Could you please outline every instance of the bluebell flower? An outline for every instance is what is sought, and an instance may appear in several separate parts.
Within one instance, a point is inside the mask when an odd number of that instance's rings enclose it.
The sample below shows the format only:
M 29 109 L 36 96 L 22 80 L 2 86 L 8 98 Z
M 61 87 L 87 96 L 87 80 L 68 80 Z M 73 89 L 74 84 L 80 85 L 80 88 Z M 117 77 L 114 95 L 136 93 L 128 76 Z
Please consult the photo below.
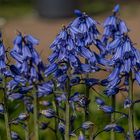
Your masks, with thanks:
M 14 46 L 13 51 L 19 53 L 17 54 L 22 54 L 22 47 L 23 43 L 22 45 L 23 38 L 21 33 L 18 33 L 18 34 L 14 40 L 13 42 Z
M 111 106 L 103 105 L 99 107 L 101 108 L 100 109 L 106 113 L 113 113 L 114 111 L 114 110 Z
M 14 80 L 12 80 L 7 83 L 7 88 L 8 90 L 12 90 L 17 87 L 19 83 Z
M 127 27 L 125 22 L 121 20 L 119 23 L 119 29 L 121 34 L 128 33 L 129 29 Z
M 86 139 L 82 132 L 80 132 L 80 136 L 79 134 L 78 140 L 86 140 Z
M 59 103 L 63 101 L 66 101 L 66 93 L 59 95 L 56 96 L 56 99 Z
M 30 71 L 30 80 L 34 82 L 37 80 L 38 80 L 38 74 L 35 67 L 33 66 L 31 66 Z
M 69 77 L 65 74 L 66 75 L 63 75 L 57 78 L 57 83 L 58 81 L 57 87 L 61 87 L 59 88 L 64 89 L 64 86 L 68 78 Z
M 112 41 L 108 46 L 109 47 L 109 51 L 111 52 L 113 56 L 112 57 L 109 61 L 110 61 L 110 66 L 114 67 L 112 73 L 108 76 L 106 80 L 102 81 L 103 84 L 103 82 L 105 83 L 107 87 L 105 93 L 108 96 L 110 96 L 118 93 L 120 89 L 119 88 L 120 83 L 122 83 L 126 86 L 128 86 L 129 82 L 128 84 L 129 78 L 129 74 L 130 72 L 134 72 L 134 75 L 133 80 L 136 80 L 139 84 L 140 79 L 139 72 L 138 73 L 140 61 L 139 57 L 140 55 L 140 51 L 136 49 L 133 45 L 133 44 L 128 35 L 124 34 L 124 35 L 119 36 Z
M 12 140 L 20 140 L 20 137 L 19 136 L 16 132 L 12 131 L 11 132 L 11 136 Z
M 116 125 L 113 130 L 118 133 L 123 133 L 124 132 L 124 128 L 123 128 L 120 126 Z
M 120 7 L 119 5 L 116 5 L 113 10 L 113 14 L 107 18 L 104 22 L 103 27 L 104 25 L 104 34 L 103 32 L 102 42 L 106 45 L 107 45 L 110 38 L 115 39 L 113 38 L 117 38 L 116 37 L 129 32 L 129 31 L 124 21 L 120 19 L 117 15 L 118 11 L 119 13 Z
M 23 95 L 19 93 L 11 93 L 8 97 L 8 99 L 12 101 L 22 99 L 23 97 Z
M 75 10 L 75 15 L 76 13 L 77 17 L 72 23 L 71 22 L 69 26 L 72 27 L 74 27 L 78 29 L 81 33 L 82 34 L 78 36 L 77 39 L 77 40 L 81 40 L 79 41 L 77 41 L 77 45 L 80 46 L 87 46 L 92 44 L 96 44 L 96 40 L 99 34 L 99 32 L 96 26 L 99 23 L 97 22 L 86 14 L 87 13 L 83 13 L 78 10 Z
M 104 131 L 108 132 L 109 131 L 113 130 L 114 132 L 123 133 L 124 131 L 124 129 L 120 126 L 116 124 L 110 124 L 106 126 L 105 125 Z
M 79 101 L 80 102 L 78 102 L 80 106 L 84 108 L 87 107 L 90 102 L 91 101 L 84 96 L 82 96 Z
M 40 113 L 46 117 L 48 118 L 52 118 L 55 117 L 55 111 L 52 109 L 48 109 L 46 110 L 42 110 Z
M 32 105 L 34 104 L 29 104 L 31 103 L 27 104 L 24 105 L 26 105 L 26 109 L 29 113 L 33 113 L 34 106 Z
M 21 63 L 23 62 L 23 56 L 22 55 L 17 53 L 16 51 L 12 51 L 11 53 L 10 51 L 10 55 L 18 62 Z
M 53 83 L 49 82 L 45 82 L 47 83 L 44 83 L 38 86 L 38 95 L 45 96 L 51 94 L 53 91 Z
M 17 76 L 14 77 L 14 81 L 16 81 L 16 82 L 21 84 L 24 85 L 26 84 L 27 80 L 26 79 L 22 77 L 17 75 Z
M 135 78 L 138 84 L 140 85 L 140 72 L 139 71 L 137 72 L 136 70 L 135 74 Z
M 0 103 L 0 113 L 4 113 L 4 109 L 3 104 Z
M 72 23 L 67 27 L 63 27 L 63 28 L 57 36 L 55 40 L 53 42 L 50 47 L 53 51 L 52 55 L 49 57 L 49 61 L 54 63 L 52 63 L 53 67 L 55 62 L 62 62 L 64 61 L 69 63 L 71 67 L 75 70 L 79 68 L 81 65 L 81 63 L 79 57 L 81 56 L 85 58 L 86 59 L 88 59 L 88 63 L 93 66 L 96 65 L 96 61 L 97 62 L 95 54 L 88 48 L 80 42 L 84 41 L 84 38 L 81 40 L 80 41 L 78 40 L 82 33 L 74 28 L 77 28 L 73 26 L 72 27 L 73 23 Z M 79 70 L 82 72 L 82 69 Z
M 50 123 L 51 122 L 44 123 L 43 121 L 40 125 L 40 129 L 44 130 L 47 129 Z
M 133 102 L 128 98 L 127 97 L 124 101 L 124 108 L 130 108 L 133 104 Z
M 99 105 L 100 106 L 105 105 L 104 99 L 103 101 L 101 98 L 97 97 L 96 96 L 95 100 L 98 106 Z
M 39 104 L 44 106 L 47 107 L 52 105 L 53 104 L 49 101 L 40 101 Z
M 76 76 L 71 78 L 71 83 L 72 85 L 79 84 L 81 80 L 80 77 Z
M 30 60 L 32 57 L 31 50 L 30 50 L 29 46 L 25 45 L 22 49 L 23 59 L 25 60 L 29 58 Z
M 23 86 L 19 88 L 18 91 L 18 92 L 22 94 L 26 94 L 32 90 L 33 88 L 33 86 Z
M 139 140 L 140 138 L 140 129 L 138 129 L 134 131 L 135 140 Z
M 29 44 L 33 45 L 34 46 L 38 45 L 39 43 L 38 39 L 37 39 L 31 35 L 27 35 L 25 36 L 24 37 L 25 41 Z
M 120 5 L 118 4 L 114 7 L 113 11 L 114 13 L 118 13 L 120 9 Z
M 99 83 L 99 79 L 91 78 L 86 79 L 88 78 L 84 79 L 86 85 L 90 87 L 95 86 L 93 85 L 98 85 Z
M 29 82 L 34 82 L 41 79 L 41 74 L 44 70 L 44 65 L 40 57 L 35 48 L 36 44 L 37 46 L 39 42 L 37 39 L 30 35 L 27 35 L 23 36 L 20 32 L 16 37 L 13 44 L 14 44 L 14 48 L 12 49 L 10 53 L 13 58 L 15 59 L 16 63 L 15 67 L 19 70 L 20 74 L 22 74 L 24 77 L 29 78 Z
M 0 71 L 3 75 L 4 71 L 6 71 L 6 56 L 5 47 L 2 40 L 2 35 L 0 35 Z
M 68 99 L 73 102 L 78 102 L 80 98 L 80 93 L 78 92 L 75 93 Z
M 18 68 L 14 65 L 10 65 L 10 71 L 11 71 L 13 75 L 20 75 L 20 72 Z
M 62 133 L 64 133 L 65 129 L 65 127 L 64 123 L 60 122 L 59 122 L 58 126 L 58 130 Z
M 113 87 L 111 88 L 107 88 L 104 92 L 107 96 L 111 96 L 117 94 L 119 92 L 119 88 L 117 87 Z
M 20 113 L 17 119 L 21 120 L 19 121 L 24 121 L 28 119 L 29 115 L 25 113 Z
M 93 122 L 87 121 L 83 123 L 81 127 L 86 130 L 90 128 L 95 124 L 91 123 Z
M 56 65 L 55 63 L 50 65 L 46 68 L 45 72 L 45 76 L 48 76 L 57 70 L 58 67 L 57 64 Z

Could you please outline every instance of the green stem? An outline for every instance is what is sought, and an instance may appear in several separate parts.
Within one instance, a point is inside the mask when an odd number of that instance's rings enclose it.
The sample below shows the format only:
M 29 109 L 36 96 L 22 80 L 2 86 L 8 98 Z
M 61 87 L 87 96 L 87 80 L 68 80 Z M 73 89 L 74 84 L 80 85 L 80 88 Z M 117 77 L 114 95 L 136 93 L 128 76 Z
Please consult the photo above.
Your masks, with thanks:
M 112 107 L 115 111 L 116 109 L 116 96 L 114 94 L 111 99 L 112 104 L 111 102 L 112 106 Z M 114 113 L 112 113 L 111 118 L 111 122 L 114 122 L 116 119 L 116 114 Z M 116 139 L 116 135 L 112 130 L 111 132 L 111 140 L 115 140 Z
M 89 130 L 89 135 L 90 133 L 89 140 L 93 140 L 94 132 L 94 126 L 92 126 Z
M 69 140 L 70 138 L 69 139 L 70 126 L 70 108 L 69 101 L 66 101 L 66 107 L 65 120 L 66 124 L 65 133 L 65 140 Z
M 26 126 L 25 133 L 25 140 L 30 140 L 30 136 L 29 125 L 29 120 L 26 120 L 25 122 Z M 25 108 L 25 112 L 28 113 L 26 109 L 26 106 Z
M 28 121 L 26 121 L 26 125 L 25 136 L 25 140 L 30 140 L 30 136 L 29 132 Z
M 38 121 L 38 99 L 36 90 L 37 88 L 35 84 L 34 97 L 34 109 L 33 113 L 34 119 L 34 128 L 35 140 L 39 140 L 39 134 Z
M 4 82 L 3 80 L 3 87 L 4 101 L 4 114 L 5 126 L 6 130 L 7 140 L 12 140 L 11 137 L 11 132 L 9 123 L 9 119 L 8 108 L 7 102 L 8 98 L 7 100 L 6 87 L 6 80 L 7 79 L 3 78 Z
M 54 122 L 55 120 L 54 124 L 55 136 L 56 140 L 58 139 L 58 130 L 57 132 L 58 128 L 58 118 L 56 117 L 54 117 Z M 57 116 L 59 117 L 58 109 L 56 100 L 55 99 L 53 100 L 55 100 L 54 103 L 54 108 Z M 55 98 L 56 96 L 54 94 L 54 98 Z
M 85 121 L 88 121 L 89 119 L 89 106 L 88 104 L 85 108 Z M 89 93 L 90 89 L 88 85 L 86 85 L 86 89 L 85 94 L 86 94 L 86 98 L 89 99 Z M 89 78 L 89 74 L 86 74 L 85 77 L 87 80 Z M 86 58 L 85 63 L 88 64 L 88 60 Z
M 133 109 L 133 105 L 131 105 L 131 107 L 129 109 L 128 121 L 129 127 L 130 140 L 134 140 L 135 139 L 134 136 L 134 118 L 133 113 L 134 113 Z M 128 95 L 130 100 L 133 101 L 133 82 L 132 71 L 129 75 L 129 90 Z
M 58 104 L 56 100 L 56 93 L 54 93 L 54 108 L 57 116 L 59 117 L 59 113 Z M 55 125 L 54 123 L 55 127 L 54 125 L 55 130 L 55 134 L 56 140 L 58 139 L 58 120 L 55 116 L 54 120 L 55 118 Z M 56 85 L 54 81 L 54 91 L 56 91 Z
M 66 90 L 65 88 L 67 95 L 67 97 L 65 109 L 65 137 L 64 135 L 65 140 L 70 140 L 69 134 L 70 130 L 70 107 L 69 98 L 71 93 L 70 80 L 69 81 L 70 74 L 70 70 L 68 70 L 68 79 L 66 85 Z

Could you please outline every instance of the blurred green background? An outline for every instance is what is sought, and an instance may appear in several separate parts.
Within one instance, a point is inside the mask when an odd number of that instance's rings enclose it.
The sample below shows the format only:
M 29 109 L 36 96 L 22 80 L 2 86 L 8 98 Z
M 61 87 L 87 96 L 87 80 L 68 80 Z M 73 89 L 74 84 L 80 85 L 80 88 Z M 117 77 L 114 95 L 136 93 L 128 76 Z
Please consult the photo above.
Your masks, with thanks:
M 49 45 L 53 40 L 63 24 L 67 25 L 74 17 L 67 18 L 67 17 L 53 19 L 43 18 L 38 16 L 37 6 L 35 1 L 25 0 L 0 0 L 0 25 L 2 29 L 4 36 L 4 42 L 6 45 L 6 47 L 12 47 L 12 42 L 15 35 L 15 32 L 17 29 L 21 31 L 26 34 L 32 34 L 40 40 L 40 44 L 37 48 L 38 52 L 42 52 L 42 57 L 45 63 L 47 63 L 47 58 L 50 53 Z M 108 16 L 110 15 L 113 7 L 118 2 L 121 6 L 121 18 L 125 19 L 125 20 L 129 27 L 132 31 L 130 35 L 136 43 L 140 44 L 140 30 L 139 26 L 140 20 L 140 2 L 137 0 L 97 0 L 79 0 L 76 8 L 78 8 L 84 11 L 95 18 L 97 20 L 101 22 Z M 99 110 L 95 103 L 94 99 L 96 94 L 91 91 L 90 96 L 91 101 L 90 106 L 90 120 L 96 125 L 95 130 L 99 129 L 100 131 L 109 121 L 109 116 L 104 114 L 103 112 Z M 10 118 L 16 117 L 23 109 L 23 105 L 20 102 L 16 101 L 9 103 L 9 108 Z M 41 140 L 55 140 L 52 132 L 48 129 L 46 130 L 40 130 Z M 5 135 L 5 129 L 2 115 L 0 115 L 0 140 L 6 140 Z M 135 116 L 138 129 L 140 126 L 140 110 L 139 112 L 140 105 L 136 105 L 136 111 Z M 118 105 L 117 110 L 124 111 L 122 103 L 124 98 L 120 93 L 118 97 Z M 14 126 L 13 129 L 20 134 L 21 138 L 24 140 L 24 132 L 21 126 Z M 110 133 L 102 133 L 96 140 L 109 140 Z M 82 114 L 80 111 L 78 114 L 78 122 L 74 125 L 78 128 L 82 120 Z M 80 86 L 75 88 L 84 95 L 85 88 L 84 86 Z M 139 92 L 140 88 L 135 86 L 135 88 L 136 97 L 140 98 Z M 119 123 L 127 128 L 127 121 L 128 120 L 124 119 Z M 117 139 L 122 139 L 122 135 L 117 133 Z M 110 105 L 110 99 L 105 97 L 106 102 Z M 30 130 L 32 131 L 33 127 L 32 126 L 32 122 L 30 122 Z M 103 89 L 97 88 L 101 94 Z M 105 77 L 104 74 L 101 74 L 100 77 Z M 102 33 L 102 29 L 100 26 L 99 29 Z M 49 120 L 42 118 L 42 120 L 49 121 Z M 2 95 L 0 94 L 0 100 Z M 139 47 L 138 45 L 135 47 Z M 52 126 L 55 124 L 51 124 Z M 19 106 L 16 105 L 19 104 Z

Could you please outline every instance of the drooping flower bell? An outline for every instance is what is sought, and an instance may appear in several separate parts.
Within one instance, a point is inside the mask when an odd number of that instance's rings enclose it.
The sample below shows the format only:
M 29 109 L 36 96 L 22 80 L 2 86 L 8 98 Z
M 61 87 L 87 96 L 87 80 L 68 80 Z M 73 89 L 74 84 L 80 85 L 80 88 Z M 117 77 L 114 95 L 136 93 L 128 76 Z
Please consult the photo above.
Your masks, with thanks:
M 99 32 L 97 28 L 97 26 L 99 23 L 89 16 L 84 12 L 82 12 L 79 10 L 75 10 L 74 12 L 77 17 L 75 20 L 70 23 L 69 27 L 72 28 L 74 27 L 75 28 L 79 30 L 80 32 L 81 33 L 76 36 L 75 42 L 77 45 L 82 47 L 83 46 L 88 48 L 88 50 L 90 45 L 95 45 L 98 49 L 99 50 L 101 55 L 104 55 L 105 53 L 105 49 L 103 44 L 98 37 L 100 33 Z
M 80 35 L 76 38 L 77 40 L 76 42 L 78 46 L 88 46 L 92 44 L 96 44 L 97 43 L 96 41 L 98 37 L 99 33 L 99 32 L 96 26 L 97 26 L 98 22 L 97 22 L 86 14 L 87 13 L 83 13 L 79 10 L 75 10 L 74 12 L 77 17 L 69 26 L 71 27 L 75 27 L 76 28 L 81 32 L 81 37 Z
M 120 38 L 113 41 L 117 43 L 113 43 L 113 44 L 117 44 L 112 48 L 112 51 L 114 51 L 112 58 L 110 60 L 110 66 L 113 66 L 113 70 L 111 74 L 107 77 L 106 81 L 107 83 L 107 87 L 108 91 L 106 93 L 110 91 L 112 89 L 114 89 L 118 87 L 119 89 L 119 85 L 123 80 L 123 83 L 126 87 L 128 84 L 129 74 L 130 72 L 134 73 L 134 75 L 133 79 L 137 81 L 139 85 L 140 81 L 139 75 L 140 57 L 140 51 L 134 47 L 133 43 L 132 42 L 128 36 L 129 35 L 124 34 L 117 38 Z M 109 97 L 111 95 L 113 95 L 113 91 L 112 92 L 111 94 L 108 93 Z M 111 41 L 111 43 L 107 46 L 113 46 Z M 116 89 L 116 93 L 114 93 L 115 94 L 116 94 L 118 90 Z
M 109 39 L 110 38 L 114 39 L 115 38 L 118 36 L 128 32 L 129 31 L 124 21 L 117 16 L 119 12 L 120 8 L 120 6 L 118 5 L 116 5 L 113 10 L 113 14 L 111 16 L 107 17 L 107 18 L 104 22 L 103 27 L 104 25 L 104 31 L 102 39 L 102 42 L 107 45 L 107 43 Z
M 16 63 L 16 67 L 19 71 L 21 75 L 22 74 L 31 81 L 33 82 L 34 81 L 41 79 L 41 72 L 44 71 L 44 66 L 42 61 L 40 57 L 35 48 L 35 46 L 39 44 L 39 41 L 37 39 L 30 35 L 27 35 L 23 36 L 20 32 L 16 37 L 14 41 L 14 47 L 10 53 L 13 58 L 15 59 Z
M 6 69 L 6 53 L 5 49 L 2 38 L 2 34 L 0 31 L 0 73 L 4 74 L 4 73 Z

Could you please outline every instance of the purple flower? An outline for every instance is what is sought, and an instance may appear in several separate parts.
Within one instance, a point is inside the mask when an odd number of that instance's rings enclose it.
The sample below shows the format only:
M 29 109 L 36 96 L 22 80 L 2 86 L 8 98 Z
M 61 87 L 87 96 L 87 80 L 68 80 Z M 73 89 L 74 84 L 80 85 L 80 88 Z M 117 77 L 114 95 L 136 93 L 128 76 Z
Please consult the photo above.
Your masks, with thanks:
M 0 72 L 3 74 L 6 70 L 6 54 L 4 45 L 2 39 L 2 35 L 0 35 Z M 0 32 L 0 34 L 1 34 L 1 33 Z
M 124 108 L 130 108 L 132 106 L 133 102 L 128 98 L 127 97 L 124 101 Z
M 24 38 L 27 43 L 32 45 L 35 46 L 39 44 L 39 43 L 38 39 L 35 38 L 31 35 L 26 35 Z
M 95 124 L 91 123 L 93 122 L 87 121 L 82 124 L 82 128 L 86 130 L 90 128 Z
M 80 136 L 79 134 L 78 140 L 86 140 L 86 139 L 82 132 L 80 132 Z
M 47 127 L 48 129 L 48 127 L 50 123 L 51 122 L 44 123 L 43 121 L 40 125 L 40 129 L 45 130 Z
M 99 80 L 94 78 L 90 78 L 86 79 L 83 80 L 85 80 L 85 84 L 89 86 L 90 87 L 95 86 L 93 85 L 98 85 L 99 84 Z
M 51 106 L 53 104 L 49 101 L 40 101 L 39 104 L 46 107 Z
M 48 76 L 57 70 L 58 66 L 57 68 L 57 63 L 56 65 L 55 63 L 50 65 L 46 68 L 45 72 L 45 76 Z
M 20 113 L 17 119 L 21 120 L 19 121 L 24 121 L 28 119 L 29 115 L 25 113 L 21 113 L 21 115 Z
M 138 84 L 140 85 L 140 72 L 135 72 L 135 78 Z
M 100 106 L 100 109 L 106 113 L 113 113 L 114 111 L 114 110 L 111 106 L 103 105 L 104 106 Z
M 79 101 L 80 102 L 78 102 L 80 106 L 84 108 L 87 107 L 90 102 L 91 101 L 84 96 L 82 96 Z
M 96 96 L 95 100 L 97 104 L 101 106 L 104 105 L 105 105 L 104 99 L 103 101 L 101 98 L 97 97 Z
M 81 80 L 80 77 L 76 76 L 71 78 L 71 83 L 72 85 L 79 84 Z
M 107 45 L 110 38 L 112 39 L 116 38 L 116 37 L 126 33 L 128 33 L 129 30 L 128 29 L 124 21 L 122 20 L 118 17 L 117 16 L 118 11 L 119 13 L 120 7 L 119 5 L 116 5 L 113 10 L 113 14 L 111 16 L 107 17 L 107 18 L 104 22 L 103 27 L 104 25 L 104 31 L 102 39 L 102 42 L 106 45 Z
M 46 109 L 48 110 L 43 110 L 42 109 L 41 114 L 48 118 L 52 118 L 55 117 L 55 111 L 52 109 Z
M 37 39 L 30 35 L 27 35 L 23 36 L 20 32 L 15 39 L 14 42 L 14 47 L 11 51 L 10 53 L 12 57 L 16 60 L 16 64 L 15 66 L 23 76 L 29 79 L 29 82 L 35 82 L 36 80 L 40 80 L 41 74 L 44 70 L 44 65 L 39 55 L 35 49 L 35 46 L 38 45 L 39 41 Z
M 139 140 L 140 138 L 140 129 L 138 129 L 134 131 L 135 140 Z
M 80 12 L 82 11 L 76 10 L 75 9 L 75 13 L 78 17 L 68 26 L 73 27 L 74 27 L 78 29 L 79 30 L 81 34 L 76 38 L 78 40 L 77 43 L 78 46 L 87 46 L 92 44 L 96 44 L 96 40 L 99 34 L 99 32 L 96 26 L 98 23 L 93 19 L 84 13 Z
M 113 11 L 114 13 L 118 13 L 120 9 L 120 5 L 118 4 L 114 7 Z
M 0 103 L 0 113 L 4 113 L 4 109 L 3 104 Z
M 124 131 L 124 129 L 120 126 L 116 124 L 110 124 L 106 126 L 105 125 L 104 131 L 108 132 L 109 131 L 113 130 L 115 132 L 119 133 L 123 133 Z
M 59 122 L 58 126 L 58 130 L 62 133 L 64 133 L 65 129 L 65 127 L 64 123 L 60 122 Z
M 18 134 L 16 132 L 12 131 L 11 134 L 11 136 L 12 140 L 19 140 L 20 138 Z
M 77 92 L 75 93 L 71 96 L 69 100 L 73 102 L 78 102 L 80 99 L 80 94 L 81 93 Z
M 23 97 L 23 95 L 19 93 L 11 93 L 8 97 L 8 99 L 12 101 L 22 99 Z
M 53 91 L 53 86 L 54 86 L 52 82 L 47 82 L 45 83 L 44 83 L 38 86 L 38 92 L 39 96 L 42 95 L 40 96 L 45 96 L 51 94 Z

